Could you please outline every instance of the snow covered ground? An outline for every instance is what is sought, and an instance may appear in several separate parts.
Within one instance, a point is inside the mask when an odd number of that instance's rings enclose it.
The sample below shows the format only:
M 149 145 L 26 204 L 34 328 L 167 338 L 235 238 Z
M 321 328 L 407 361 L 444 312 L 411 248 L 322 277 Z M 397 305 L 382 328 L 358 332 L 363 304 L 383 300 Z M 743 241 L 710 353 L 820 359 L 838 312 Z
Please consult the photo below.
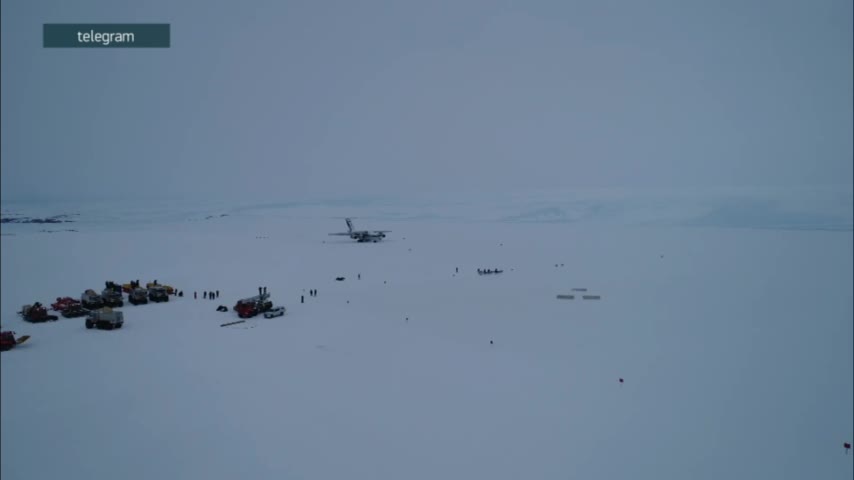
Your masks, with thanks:
M 28 343 L 1 355 L 0 475 L 4 479 L 298 478 L 303 479 L 619 479 L 850 479 L 854 454 L 845 455 L 841 444 L 854 438 L 854 352 L 851 214 L 847 203 L 830 201 L 837 209 L 795 208 L 802 203 L 743 198 L 716 203 L 699 197 L 676 203 L 647 196 L 642 202 L 613 196 L 564 199 L 545 195 L 485 204 L 448 200 L 434 204 L 271 203 L 262 205 L 43 207 L 3 204 L 3 211 L 30 215 L 81 214 L 75 223 L 52 225 L 3 224 L 0 311 L 3 329 L 33 336 Z M 167 303 L 124 307 L 126 325 L 120 331 L 86 331 L 83 318 L 28 325 L 15 314 L 23 304 L 103 288 L 104 280 L 123 282 L 159 280 L 186 292 Z M 288 307 L 286 316 L 221 327 L 238 316 L 214 310 L 256 293 L 266 285 L 275 303 Z M 357 215 L 356 227 L 394 230 L 383 244 L 362 244 L 326 234 L 344 230 L 344 215 Z M 579 286 L 602 300 L 557 300 Z M 478 276 L 477 268 L 502 268 L 503 275 Z M 202 291 L 219 289 L 219 301 L 202 300 Z

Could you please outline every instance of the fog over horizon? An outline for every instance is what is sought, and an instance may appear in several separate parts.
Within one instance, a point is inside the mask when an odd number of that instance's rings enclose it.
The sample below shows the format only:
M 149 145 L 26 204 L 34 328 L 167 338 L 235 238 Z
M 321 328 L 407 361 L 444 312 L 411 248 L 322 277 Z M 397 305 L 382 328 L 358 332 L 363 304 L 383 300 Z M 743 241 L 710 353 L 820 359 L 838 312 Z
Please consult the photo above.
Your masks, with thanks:
M 25 200 L 167 198 L 220 199 L 310 199 L 366 196 L 423 197 L 485 192 L 587 189 L 692 190 L 761 187 L 796 190 L 816 185 L 851 190 L 854 124 L 852 2 L 840 0 L 680 2 L 670 0 L 533 2 L 485 1 L 248 2 L 198 1 L 129 3 L 104 1 L 12 0 L 2 2 L 2 125 L 0 193 L 4 202 Z M 43 49 L 43 23 L 171 23 L 170 49 Z

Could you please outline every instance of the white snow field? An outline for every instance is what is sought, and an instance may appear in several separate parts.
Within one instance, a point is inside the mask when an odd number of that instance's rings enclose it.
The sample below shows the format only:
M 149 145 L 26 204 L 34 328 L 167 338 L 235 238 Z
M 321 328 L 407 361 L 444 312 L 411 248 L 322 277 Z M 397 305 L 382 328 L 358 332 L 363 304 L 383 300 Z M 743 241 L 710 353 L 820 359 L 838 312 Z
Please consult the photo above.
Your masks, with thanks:
M 854 454 L 845 454 L 842 443 L 854 440 L 854 351 L 851 216 L 845 207 L 831 215 L 788 210 L 761 202 L 689 203 L 601 203 L 601 199 L 560 204 L 545 198 L 490 208 L 473 204 L 414 205 L 280 204 L 217 208 L 166 206 L 157 211 L 106 206 L 85 210 L 46 208 L 44 214 L 81 213 L 76 223 L 54 225 L 8 224 L 2 225 L 2 327 L 33 338 L 1 356 L 0 476 L 4 479 L 573 479 L 851 479 Z M 165 303 L 123 307 L 125 326 L 117 331 L 85 330 L 83 318 L 29 325 L 16 314 L 21 305 L 102 288 L 106 279 L 122 283 L 136 279 L 171 284 L 186 293 Z M 221 328 L 220 324 L 239 319 L 231 308 L 239 298 L 255 295 L 265 285 L 287 315 Z M 346 215 L 355 215 L 356 228 L 392 229 L 385 243 L 362 244 L 326 233 L 343 231 Z M 581 287 L 601 300 L 556 299 Z M 22 207 L 4 204 L 4 213 L 35 214 Z M 477 268 L 502 268 L 503 274 L 478 276 Z M 219 289 L 220 300 L 202 300 L 202 291 Z

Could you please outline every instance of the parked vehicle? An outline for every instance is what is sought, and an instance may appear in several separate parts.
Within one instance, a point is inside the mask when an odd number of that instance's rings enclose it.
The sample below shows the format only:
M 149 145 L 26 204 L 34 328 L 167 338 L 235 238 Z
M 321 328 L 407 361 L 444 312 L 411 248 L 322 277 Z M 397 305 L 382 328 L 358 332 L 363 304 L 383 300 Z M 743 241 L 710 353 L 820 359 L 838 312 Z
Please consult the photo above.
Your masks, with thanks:
M 61 315 L 66 318 L 75 318 L 85 316 L 90 312 L 87 309 L 83 308 L 81 304 L 77 303 L 79 304 L 72 305 L 68 307 L 61 312 Z
M 284 315 L 286 310 L 285 307 L 281 306 L 272 309 L 264 313 L 264 317 L 267 318 L 272 318 L 282 316 Z
M 120 294 L 122 293 L 122 286 L 112 281 L 106 281 L 105 284 L 105 288 Z
M 103 301 L 104 306 L 111 307 L 111 308 L 123 306 L 123 296 L 119 287 L 118 291 L 110 287 L 103 289 L 101 297 Z
M 21 314 L 24 320 L 29 322 L 36 323 L 58 320 L 58 317 L 54 315 L 48 315 L 45 307 L 38 302 L 31 305 L 24 305 L 19 313 Z
M 169 285 L 165 285 L 155 282 L 151 282 L 147 283 L 146 287 L 150 289 L 150 288 L 155 287 L 163 287 L 168 295 L 172 295 L 175 291 L 174 287 L 173 287 Z
M 169 302 L 169 297 L 167 291 L 163 286 L 152 286 L 148 288 L 148 297 L 150 301 L 155 302 Z
M 104 307 L 104 308 L 90 312 L 85 322 L 86 329 L 90 329 L 94 328 L 110 330 L 120 328 L 123 326 L 123 313 L 120 311 L 115 311 L 108 307 Z
M 128 294 L 128 300 L 132 305 L 147 304 L 148 302 L 148 290 L 144 288 L 135 288 Z
M 67 308 L 74 305 L 80 305 L 81 302 L 71 297 L 57 297 L 56 302 L 51 305 L 52 310 L 60 312 L 64 311 Z
M 270 310 L 273 308 L 273 303 L 269 299 L 269 293 L 264 293 L 259 295 L 239 300 L 234 308 L 240 318 L 249 318 Z
M 87 289 L 81 296 L 81 302 L 83 307 L 91 310 L 100 308 L 104 306 L 104 302 L 103 298 L 92 289 Z
M 24 335 L 18 338 L 15 337 L 15 332 L 11 331 L 0 332 L 0 351 L 7 351 L 27 341 L 31 337 L 28 335 Z
M 130 293 L 136 288 L 140 288 L 139 282 L 134 280 L 133 280 L 128 283 L 122 284 L 121 288 L 124 293 Z

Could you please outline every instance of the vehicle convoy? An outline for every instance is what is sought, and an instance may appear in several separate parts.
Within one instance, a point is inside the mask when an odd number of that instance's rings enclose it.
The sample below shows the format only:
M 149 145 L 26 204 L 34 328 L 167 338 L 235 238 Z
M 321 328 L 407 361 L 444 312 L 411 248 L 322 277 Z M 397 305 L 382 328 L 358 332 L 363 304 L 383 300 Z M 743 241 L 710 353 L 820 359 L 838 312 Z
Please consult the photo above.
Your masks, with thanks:
M 162 286 L 152 286 L 148 288 L 148 299 L 153 302 L 169 302 L 168 291 Z
M 120 311 L 115 311 L 108 307 L 103 307 L 103 308 L 90 312 L 88 317 L 86 318 L 85 325 L 87 329 L 97 328 L 109 330 L 121 328 L 123 324 L 123 313 Z
M 24 320 L 30 322 L 35 323 L 58 320 L 58 317 L 54 315 L 48 315 L 45 307 L 38 302 L 31 305 L 24 305 L 19 313 L 21 314 Z
M 91 310 L 100 308 L 104 306 L 104 301 L 100 294 L 99 296 L 93 289 L 87 289 L 81 296 L 81 302 L 83 307 Z
M 61 312 L 71 306 L 80 305 L 80 301 L 77 300 L 70 297 L 57 297 L 56 302 L 51 305 L 51 309 L 55 311 Z
M 263 293 L 252 297 L 242 299 L 237 302 L 233 308 L 238 314 L 239 318 L 249 318 L 270 310 L 273 308 L 273 304 L 269 299 L 269 293 Z
M 132 305 L 147 304 L 148 302 L 148 290 L 144 288 L 135 288 L 128 294 L 128 300 Z
M 31 337 L 28 335 L 24 335 L 18 338 L 15 337 L 15 332 L 11 331 L 4 331 L 0 333 L 0 351 L 7 351 L 27 341 Z
M 61 315 L 66 318 L 75 318 L 85 316 L 90 312 L 87 309 L 83 308 L 81 304 L 78 303 L 70 306 L 61 311 Z
M 264 317 L 267 318 L 272 318 L 282 316 L 284 315 L 286 310 L 285 307 L 281 306 L 272 309 L 264 313 Z
M 118 290 L 108 287 L 103 290 L 101 295 L 104 306 L 111 307 L 123 307 L 123 296 L 120 288 Z

